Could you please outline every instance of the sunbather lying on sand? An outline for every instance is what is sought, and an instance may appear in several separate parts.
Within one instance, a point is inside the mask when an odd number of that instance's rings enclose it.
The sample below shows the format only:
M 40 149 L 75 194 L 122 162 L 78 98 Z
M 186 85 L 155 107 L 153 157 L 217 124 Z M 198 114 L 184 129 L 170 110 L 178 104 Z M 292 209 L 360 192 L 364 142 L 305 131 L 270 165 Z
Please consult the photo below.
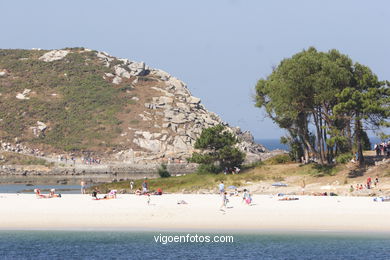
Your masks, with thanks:
M 110 199 L 116 199 L 117 190 L 110 190 L 110 192 L 103 198 Z
M 41 194 L 41 193 L 40 189 L 34 189 L 34 193 L 35 193 L 37 198 L 50 198 L 61 197 L 61 194 L 55 194 L 55 189 L 51 189 L 49 194 L 47 195 Z
M 112 190 L 106 195 L 102 198 L 98 198 L 97 195 L 100 192 L 96 189 L 95 189 L 92 194 L 93 199 L 96 200 L 103 200 L 112 199 L 116 199 L 117 190 Z
M 299 198 L 291 197 L 285 197 L 278 200 L 281 201 L 288 201 L 295 200 L 299 200 Z
M 383 197 L 377 197 L 373 199 L 373 201 L 378 202 L 385 202 L 390 201 L 390 196 L 387 196 Z

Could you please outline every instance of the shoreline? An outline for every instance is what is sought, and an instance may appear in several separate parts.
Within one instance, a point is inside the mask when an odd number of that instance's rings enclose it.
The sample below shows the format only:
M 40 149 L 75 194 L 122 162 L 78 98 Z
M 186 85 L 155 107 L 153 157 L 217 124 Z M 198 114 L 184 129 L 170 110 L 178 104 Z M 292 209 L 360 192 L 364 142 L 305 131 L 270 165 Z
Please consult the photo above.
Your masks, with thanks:
M 372 197 L 326 197 L 296 196 L 300 200 L 292 201 L 278 201 L 278 197 L 266 195 L 253 195 L 254 206 L 248 206 L 241 202 L 241 197 L 230 197 L 230 202 L 224 212 L 220 211 L 221 200 L 219 195 L 170 194 L 159 196 L 151 196 L 151 201 L 149 206 L 145 196 L 127 195 L 118 194 L 118 199 L 95 201 L 88 195 L 66 194 L 62 198 L 44 199 L 37 199 L 33 194 L 0 194 L 0 230 L 74 230 L 87 231 L 92 230 L 144 231 L 149 230 L 155 232 L 160 230 L 194 232 L 209 231 L 224 232 L 317 232 L 329 232 L 366 233 L 371 232 L 390 233 L 390 203 L 382 202 L 373 202 Z M 177 200 L 184 200 L 189 204 L 183 205 L 177 204 Z
M 347 230 L 339 229 L 335 230 L 309 229 L 308 230 L 302 229 L 224 229 L 213 229 L 177 228 L 143 228 L 139 227 L 135 228 L 126 227 L 108 228 L 97 227 L 79 228 L 66 228 L 54 227 L 52 228 L 0 228 L 0 234 L 3 232 L 81 232 L 79 233 L 88 232 L 107 232 L 130 233 L 139 233 L 162 234 L 166 235 L 171 233 L 176 234 L 197 234 L 214 234 L 227 235 L 225 234 L 233 235 L 237 234 L 256 235 L 309 235 L 325 235 L 342 236 L 346 235 L 351 236 L 370 236 L 374 237 L 383 235 L 388 238 L 390 234 L 390 230 Z

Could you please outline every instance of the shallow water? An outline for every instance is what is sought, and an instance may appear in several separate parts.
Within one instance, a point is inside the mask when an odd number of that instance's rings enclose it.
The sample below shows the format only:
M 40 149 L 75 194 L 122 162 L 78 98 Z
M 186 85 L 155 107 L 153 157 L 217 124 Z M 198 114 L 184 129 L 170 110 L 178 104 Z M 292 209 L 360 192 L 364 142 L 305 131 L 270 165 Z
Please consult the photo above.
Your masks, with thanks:
M 312 233 L 270 234 L 272 233 L 254 234 L 233 233 L 217 235 L 229 235 L 234 237 L 234 242 L 230 243 L 170 243 L 164 244 L 155 242 L 154 236 L 165 235 L 187 235 L 187 233 L 157 232 L 69 231 L 0 231 L 0 258 L 11 259 L 45 259 L 49 258 L 86 259 L 199 259 L 328 259 L 390 259 L 390 234 L 377 234 L 373 235 L 363 234 Z M 213 236 L 217 234 L 191 232 L 192 237 L 196 234 Z
M 80 185 L 36 185 L 30 186 L 23 184 L 0 184 L 0 193 L 19 193 L 34 194 L 33 190 L 37 188 L 45 192 L 53 188 L 58 192 L 64 194 L 80 194 Z

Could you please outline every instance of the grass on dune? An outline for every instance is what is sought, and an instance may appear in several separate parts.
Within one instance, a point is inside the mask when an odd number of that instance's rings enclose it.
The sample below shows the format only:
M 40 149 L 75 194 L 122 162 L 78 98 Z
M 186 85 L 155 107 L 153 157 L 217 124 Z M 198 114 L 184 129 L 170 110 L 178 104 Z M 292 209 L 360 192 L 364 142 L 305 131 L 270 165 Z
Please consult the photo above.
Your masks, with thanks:
M 275 164 L 264 163 L 257 167 L 242 170 L 239 174 L 231 175 L 233 174 L 224 175 L 223 173 L 217 174 L 200 174 L 196 173 L 166 178 L 149 179 L 148 181 L 150 190 L 157 190 L 157 188 L 161 188 L 165 192 L 169 192 L 173 193 L 178 192 L 192 192 L 204 190 L 208 191 L 213 190 L 217 191 L 218 184 L 223 181 L 226 187 L 233 185 L 237 187 L 241 187 L 250 184 L 262 181 L 276 182 L 285 180 L 286 177 L 291 176 L 305 176 L 303 175 L 318 177 L 333 175 L 343 168 L 342 166 L 332 167 L 324 169 L 313 164 L 305 165 L 300 165 L 295 163 Z M 126 192 L 130 192 L 130 180 L 104 184 L 99 185 L 98 187 L 101 192 L 105 192 L 111 189 L 125 190 Z M 135 189 L 140 188 L 143 180 L 136 180 L 134 185 Z
M 211 191 L 217 192 L 220 181 L 223 181 L 226 188 L 232 185 L 238 188 L 263 181 L 270 182 L 279 182 L 284 181 L 289 177 L 295 176 L 319 178 L 329 176 L 334 176 L 346 170 L 348 165 L 340 163 L 333 165 L 321 165 L 313 163 L 303 165 L 298 163 L 292 162 L 288 157 L 288 155 L 282 154 L 270 158 L 264 161 L 261 161 L 244 166 L 239 174 L 232 175 L 232 174 L 225 175 L 222 173 L 217 174 L 209 173 L 194 173 L 181 176 L 175 176 L 167 178 L 157 178 L 148 180 L 150 190 L 154 191 L 160 188 L 165 192 L 176 193 L 184 192 Z M 113 189 L 130 191 L 130 180 L 103 184 L 97 186 L 102 193 Z M 135 180 L 134 189 L 141 188 L 142 180 Z

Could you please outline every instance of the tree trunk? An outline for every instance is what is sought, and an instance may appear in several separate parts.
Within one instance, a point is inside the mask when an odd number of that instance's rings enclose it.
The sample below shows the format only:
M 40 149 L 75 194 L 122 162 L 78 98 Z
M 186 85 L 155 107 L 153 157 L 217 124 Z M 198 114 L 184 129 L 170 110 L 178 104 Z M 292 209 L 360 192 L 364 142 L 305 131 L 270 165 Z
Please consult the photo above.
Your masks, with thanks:
M 316 149 L 311 145 L 310 141 L 310 137 L 308 127 L 307 114 L 302 112 L 298 114 L 298 129 L 299 135 L 306 150 L 308 150 L 307 153 L 313 152 L 314 156 L 318 158 L 318 153 Z M 310 157 L 309 155 L 306 156 Z
M 317 134 L 317 147 L 319 151 L 319 157 L 321 166 L 322 165 L 324 165 L 324 161 L 323 148 L 322 144 L 323 142 L 322 138 L 322 134 L 320 122 L 320 112 L 319 114 L 317 110 L 313 115 L 315 125 Z
M 348 143 L 350 151 L 352 150 L 352 140 L 353 142 L 351 128 L 351 123 L 348 119 L 348 123 L 347 121 L 346 126 L 347 135 Z
M 361 120 L 356 115 L 355 122 L 355 135 L 357 147 L 358 159 L 359 165 L 360 167 L 364 166 L 364 161 L 362 145 L 362 129 Z

